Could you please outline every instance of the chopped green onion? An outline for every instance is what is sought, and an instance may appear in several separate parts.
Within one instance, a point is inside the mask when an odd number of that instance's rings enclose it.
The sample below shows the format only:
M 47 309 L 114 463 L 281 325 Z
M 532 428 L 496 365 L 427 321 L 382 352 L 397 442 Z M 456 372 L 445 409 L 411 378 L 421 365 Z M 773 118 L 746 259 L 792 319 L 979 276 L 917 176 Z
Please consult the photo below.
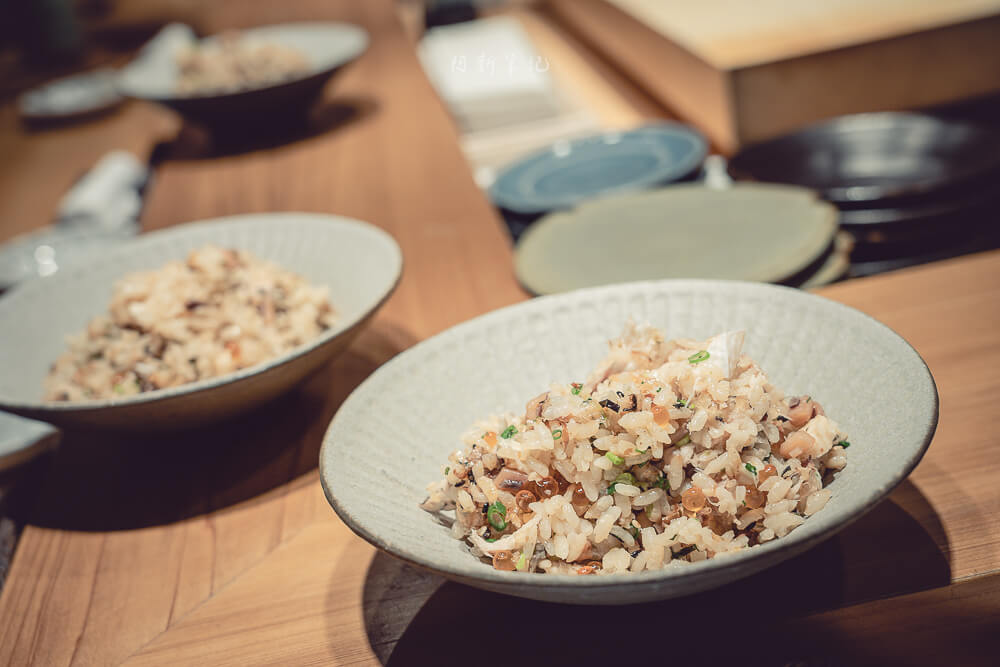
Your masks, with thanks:
M 450 466 L 447 466 L 444 471 L 444 474 L 447 475 L 449 474 L 450 470 Z
M 498 538 L 485 538 L 485 541 L 491 543 L 496 542 Z
M 612 484 L 609 485 L 607 489 L 609 495 L 613 494 L 615 493 L 616 485 L 620 483 L 631 484 L 629 485 L 637 486 L 636 478 L 631 473 L 625 472 L 618 475 Z
M 507 513 L 507 507 L 501 502 L 497 501 L 490 505 L 487 511 L 487 521 L 495 530 L 502 531 L 508 526 L 505 518 Z
M 520 556 L 516 564 L 516 570 L 520 571 L 524 571 L 527 566 L 527 561 L 526 552 L 522 551 Z
M 579 395 L 582 388 L 582 384 L 578 383 L 572 383 L 572 388 L 571 393 L 574 395 Z
M 501 433 L 501 437 L 505 439 L 510 439 L 518 432 L 516 426 L 510 425 Z
M 838 444 L 845 449 L 849 448 L 852 444 L 848 441 L 843 441 L 839 443 Z
M 624 483 L 636 486 L 637 482 L 633 474 L 627 472 L 623 472 L 617 476 L 614 482 L 615 484 L 620 483 Z
M 663 388 L 662 387 L 658 387 L 656 391 L 656 393 L 660 393 L 661 392 Z
M 702 350 L 688 357 L 688 361 L 693 364 L 699 363 L 706 360 L 710 358 L 710 354 L 707 350 Z
M 633 525 L 629 527 L 629 531 L 632 535 L 634 539 L 638 540 L 639 536 L 639 529 L 635 526 Z
M 664 475 L 657 480 L 653 483 L 653 486 L 661 488 L 667 491 L 671 490 L 670 489 L 670 485 L 667 477 Z
M 119 384 L 115 384 L 113 387 L 113 391 L 117 394 L 123 394 L 124 392 L 124 385 L 120 383 Z
M 755 466 L 748 462 L 745 465 L 746 470 L 753 474 L 757 474 L 757 470 Z
M 689 434 L 686 434 L 682 439 L 677 442 L 674 446 L 679 446 L 677 447 L 683 446 L 689 443 L 690 443 L 691 439 Z
M 624 459 L 621 457 L 611 452 L 605 453 L 605 457 L 609 459 L 612 463 L 616 465 L 620 465 L 624 463 Z
M 553 431 L 552 432 L 552 436 L 553 440 L 557 440 L 561 438 L 562 436 L 562 429 L 557 429 Z

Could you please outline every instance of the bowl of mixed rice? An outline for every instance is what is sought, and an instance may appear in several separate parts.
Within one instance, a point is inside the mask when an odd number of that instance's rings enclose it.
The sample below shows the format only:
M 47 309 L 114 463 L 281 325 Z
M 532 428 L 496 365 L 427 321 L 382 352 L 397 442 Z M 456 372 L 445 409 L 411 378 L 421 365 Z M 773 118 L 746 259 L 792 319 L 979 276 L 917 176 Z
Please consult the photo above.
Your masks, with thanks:
M 253 408 L 283 393 L 342 351 L 394 289 L 401 270 L 401 252 L 391 236 L 366 223 L 328 215 L 283 213 L 239 216 L 189 224 L 145 235 L 106 253 L 101 262 L 67 267 L 46 279 L 27 282 L 0 298 L 0 363 L 6 371 L 0 378 L 0 409 L 58 424 L 126 428 L 177 428 L 219 420 Z
M 386 364 L 356 390 L 331 422 L 321 454 L 321 480 L 333 508 L 357 534 L 397 557 L 463 583 L 533 599 L 592 604 L 619 604 L 667 598 L 704 590 L 753 573 L 802 552 L 849 524 L 887 495 L 918 464 L 938 421 L 935 382 L 918 354 L 897 334 L 860 312 L 805 292 L 769 285 L 720 281 L 659 281 L 592 289 L 533 300 L 477 318 L 420 344 Z

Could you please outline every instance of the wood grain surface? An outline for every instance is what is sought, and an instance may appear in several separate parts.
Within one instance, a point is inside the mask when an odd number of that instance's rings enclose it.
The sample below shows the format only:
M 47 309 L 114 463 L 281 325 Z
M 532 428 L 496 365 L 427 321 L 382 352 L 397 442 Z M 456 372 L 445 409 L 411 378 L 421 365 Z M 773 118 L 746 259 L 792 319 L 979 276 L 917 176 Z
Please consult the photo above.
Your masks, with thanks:
M 1000 84 L 1000 0 L 878 0 L 833 0 L 825 2 L 710 0 L 701 3 L 678 0 L 546 0 L 561 20 L 658 100 L 701 129 L 726 152 L 841 114 L 921 108 L 994 94 Z
M 284 142 L 265 141 L 241 150 L 223 149 L 185 129 L 166 151 L 143 218 L 149 229 L 206 217 L 267 210 L 319 210 L 363 218 L 391 232 L 403 248 L 406 267 L 398 291 L 346 354 L 293 393 L 249 417 L 194 433 L 154 434 L 128 439 L 71 433 L 44 477 L 0 598 L 0 665 L 510 664 L 516 655 L 551 664 L 618 664 L 624 651 L 662 651 L 671 663 L 712 664 L 735 657 L 743 664 L 995 664 L 1000 622 L 1000 468 L 997 400 L 1000 396 L 1000 252 L 828 287 L 820 293 L 874 315 L 908 339 L 928 362 L 941 394 L 941 424 L 926 457 L 908 480 L 867 516 L 821 546 L 775 569 L 702 596 L 612 611 L 533 603 L 476 591 L 409 568 L 375 550 L 340 523 L 321 495 L 316 468 L 321 435 L 340 402 L 377 366 L 414 343 L 468 317 L 526 298 L 512 276 L 509 243 L 496 214 L 476 186 L 460 153 L 455 128 L 421 72 L 389 1 L 276 3 L 256 0 L 211 4 L 203 20 L 215 28 L 297 18 L 329 18 L 361 23 L 374 35 L 370 51 L 333 82 L 313 131 Z M 109 118 L 108 136 L 131 142 L 137 134 L 128 107 Z M 721 633 L 710 619 L 721 616 L 739 630 Z M 781 641 L 760 642 L 757 628 L 781 633 Z
M 705 0 L 698 2 L 683 0 L 606 0 L 721 69 L 730 69 L 790 58 L 965 22 L 1000 14 L 1000 0 L 878 0 L 827 0 L 823 2 L 800 2 L 796 0 L 760 0 L 750 3 L 739 0 Z

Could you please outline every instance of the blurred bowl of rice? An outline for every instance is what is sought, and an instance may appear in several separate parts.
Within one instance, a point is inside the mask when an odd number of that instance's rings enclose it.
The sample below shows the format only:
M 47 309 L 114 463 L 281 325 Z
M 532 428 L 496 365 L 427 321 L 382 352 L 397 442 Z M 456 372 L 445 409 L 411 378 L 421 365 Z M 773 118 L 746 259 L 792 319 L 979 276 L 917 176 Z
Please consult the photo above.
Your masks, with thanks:
M 119 91 L 126 96 L 163 104 L 191 119 L 219 129 L 235 125 L 242 127 L 277 118 L 303 115 L 322 92 L 328 81 L 343 67 L 363 54 L 368 45 L 368 34 L 364 29 L 350 24 L 327 22 L 305 22 L 268 25 L 197 39 L 190 27 L 180 24 L 168 25 L 122 70 L 118 80 Z
M 43 280 L 29 280 L 0 297 L 0 365 L 0 409 L 59 425 L 133 430 L 181 428 L 221 420 L 250 410 L 286 392 L 346 348 L 393 291 L 401 273 L 402 255 L 392 236 L 369 224 L 339 216 L 305 213 L 272 213 L 236 216 L 186 224 L 141 236 L 106 251 L 101 262 L 72 265 Z

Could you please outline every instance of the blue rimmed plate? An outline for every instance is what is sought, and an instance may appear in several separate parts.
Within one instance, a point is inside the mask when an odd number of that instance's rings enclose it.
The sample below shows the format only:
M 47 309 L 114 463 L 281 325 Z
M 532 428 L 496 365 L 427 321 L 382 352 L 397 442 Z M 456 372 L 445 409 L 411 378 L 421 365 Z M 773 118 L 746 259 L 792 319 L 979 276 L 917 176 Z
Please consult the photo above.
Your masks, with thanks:
M 682 179 L 700 166 L 707 153 L 707 141 L 695 129 L 676 123 L 662 123 L 625 131 L 608 132 L 571 141 L 560 141 L 509 166 L 500 173 L 490 190 L 492 201 L 503 209 L 524 215 L 532 215 L 571 207 L 595 197 L 639 190 Z

